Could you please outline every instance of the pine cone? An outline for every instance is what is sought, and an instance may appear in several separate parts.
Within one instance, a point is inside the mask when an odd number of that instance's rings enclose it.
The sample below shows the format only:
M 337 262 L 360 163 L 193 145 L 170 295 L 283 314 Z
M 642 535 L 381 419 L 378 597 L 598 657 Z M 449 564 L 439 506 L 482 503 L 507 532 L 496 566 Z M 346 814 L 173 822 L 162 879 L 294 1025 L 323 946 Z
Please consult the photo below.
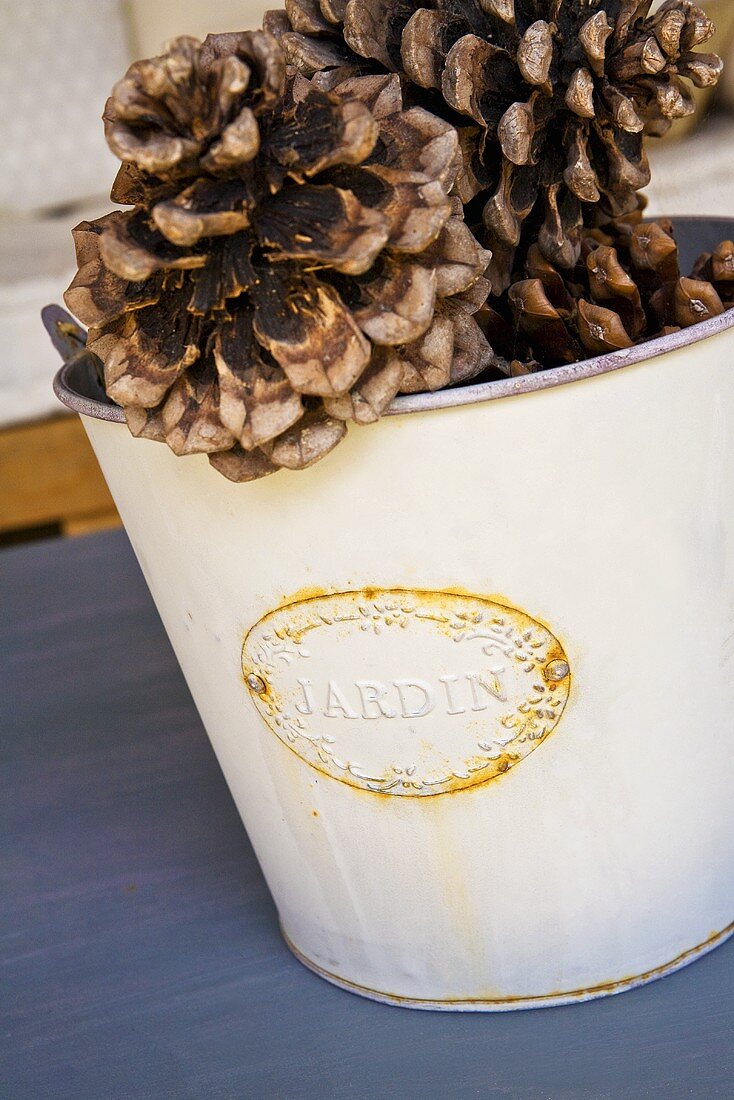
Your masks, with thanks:
M 734 242 L 723 242 L 713 254 L 704 254 L 697 262 L 689 278 L 681 277 L 673 226 L 668 221 L 642 222 L 640 214 L 610 222 L 604 229 L 588 230 L 581 239 L 581 258 L 571 273 L 548 263 L 536 243 L 529 248 L 523 278 L 514 283 L 504 295 L 488 304 L 479 315 L 492 344 L 511 361 L 509 374 L 526 373 L 619 350 L 709 319 L 734 306 Z
M 438 388 L 477 374 L 495 359 L 473 316 L 490 289 L 483 275 L 490 258 L 464 224 L 460 205 L 448 197 L 460 166 L 457 135 L 450 125 L 419 108 L 404 110 L 398 77 L 389 74 L 317 83 L 288 73 L 278 41 L 263 31 L 175 41 L 164 56 L 135 64 L 115 89 L 104 113 L 108 143 L 123 161 L 111 198 L 134 207 L 79 226 L 74 232 L 80 269 L 66 295 L 67 305 L 90 327 L 89 348 L 103 359 L 107 394 L 123 407 L 132 433 L 165 442 L 178 454 L 207 452 L 213 465 L 232 480 L 249 480 L 285 467 L 298 470 L 314 463 L 342 439 L 349 419 L 364 423 L 377 419 L 398 392 Z
M 400 0 L 285 0 L 286 13 L 268 13 L 265 24 L 279 34 L 290 61 L 305 73 L 332 67 L 352 66 L 355 71 L 382 69 L 402 73 L 428 104 L 460 127 L 465 164 L 456 189 L 464 204 L 481 195 L 487 247 L 494 251 L 491 276 L 494 291 L 506 289 L 536 239 L 547 261 L 569 270 L 579 259 L 582 221 L 592 221 L 584 206 L 596 205 L 599 220 L 621 216 L 635 210 L 635 192 L 650 182 L 642 136 L 665 133 L 673 120 L 693 113 L 694 105 L 686 80 L 701 88 L 717 82 L 722 62 L 716 55 L 694 52 L 715 32 L 712 23 L 691 0 L 668 0 L 650 17 L 651 0 L 431 0 L 422 8 Z

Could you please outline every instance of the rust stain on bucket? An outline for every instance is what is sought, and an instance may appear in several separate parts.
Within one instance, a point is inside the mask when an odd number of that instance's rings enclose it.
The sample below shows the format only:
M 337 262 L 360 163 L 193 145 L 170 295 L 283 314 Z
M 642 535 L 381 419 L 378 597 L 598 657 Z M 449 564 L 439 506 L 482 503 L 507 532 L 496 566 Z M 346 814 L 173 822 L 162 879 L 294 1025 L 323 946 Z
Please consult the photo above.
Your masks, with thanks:
M 455 592 L 371 588 L 299 598 L 265 615 L 246 635 L 242 651 L 243 678 L 255 707 L 272 733 L 307 764 L 342 783 L 376 794 L 421 797 L 451 793 L 484 784 L 516 766 L 555 730 L 567 703 L 571 681 L 570 663 L 559 640 L 546 626 L 522 611 L 489 598 Z

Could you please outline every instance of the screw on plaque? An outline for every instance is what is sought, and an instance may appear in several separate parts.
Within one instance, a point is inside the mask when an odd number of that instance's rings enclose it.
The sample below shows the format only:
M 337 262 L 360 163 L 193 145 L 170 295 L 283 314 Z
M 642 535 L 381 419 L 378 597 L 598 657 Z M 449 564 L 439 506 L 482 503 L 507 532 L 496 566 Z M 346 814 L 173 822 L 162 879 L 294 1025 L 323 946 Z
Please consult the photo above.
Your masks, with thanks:
M 558 659 L 550 662 L 544 669 L 544 676 L 546 680 L 557 683 L 563 680 L 569 675 L 570 669 L 568 662 L 562 659 Z

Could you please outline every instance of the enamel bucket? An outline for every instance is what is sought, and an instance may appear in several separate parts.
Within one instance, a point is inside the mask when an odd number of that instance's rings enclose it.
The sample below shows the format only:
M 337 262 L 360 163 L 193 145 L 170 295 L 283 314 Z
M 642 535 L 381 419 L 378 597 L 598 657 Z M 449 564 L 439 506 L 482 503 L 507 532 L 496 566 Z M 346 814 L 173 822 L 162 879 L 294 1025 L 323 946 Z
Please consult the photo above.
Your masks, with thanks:
M 368 429 L 353 429 L 331 456 L 308 470 L 235 486 L 215 472 L 203 456 L 176 458 L 164 445 L 130 437 L 117 408 L 101 401 L 82 353 L 60 370 L 55 389 L 63 403 L 80 413 L 278 908 L 286 943 L 306 966 L 343 988 L 394 1004 L 434 1009 L 497 1010 L 553 1005 L 619 992 L 673 971 L 720 944 L 734 929 L 734 320 L 734 312 L 639 347 L 543 374 L 396 400 L 389 416 Z M 695 229 L 702 248 L 732 233 L 732 225 L 700 222 Z

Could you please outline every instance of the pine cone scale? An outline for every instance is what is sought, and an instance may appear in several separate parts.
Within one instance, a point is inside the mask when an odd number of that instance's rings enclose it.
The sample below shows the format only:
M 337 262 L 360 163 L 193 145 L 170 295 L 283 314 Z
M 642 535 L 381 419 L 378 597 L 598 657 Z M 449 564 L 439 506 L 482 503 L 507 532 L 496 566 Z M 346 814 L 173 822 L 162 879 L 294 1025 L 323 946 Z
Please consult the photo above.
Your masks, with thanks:
M 246 188 L 238 184 L 232 186 L 229 194 L 211 196 L 211 184 L 198 181 L 174 198 L 156 203 L 152 213 L 152 220 L 155 226 L 169 242 L 181 248 L 191 248 L 204 238 L 233 235 L 247 228 L 250 223 L 251 200 Z M 188 266 L 195 267 L 194 258 L 190 256 L 180 258 L 178 266 L 186 266 L 184 261 L 189 260 Z
M 275 438 L 298 421 L 303 413 L 303 403 L 300 395 L 291 386 L 284 372 L 274 362 L 266 363 L 263 358 L 265 354 L 253 338 L 251 311 L 241 309 L 236 311 L 232 319 L 221 327 L 216 337 L 213 352 L 220 390 L 219 416 L 222 422 L 230 431 L 244 449 L 251 450 Z
M 428 331 L 418 340 L 403 347 L 401 351 L 403 375 L 401 385 L 402 391 L 408 393 L 432 392 L 450 384 L 455 342 L 455 327 L 449 318 L 438 312 L 434 318 Z
M 309 84 L 306 89 L 301 88 L 302 99 L 285 115 L 275 119 L 267 136 L 267 155 L 288 174 L 296 173 L 299 180 L 312 177 L 332 166 L 345 164 L 354 165 L 361 164 L 371 153 L 377 141 L 379 128 L 369 109 L 355 100 L 338 103 Z M 298 83 L 293 90 L 298 93 Z
M 244 483 L 260 479 L 277 472 L 279 467 L 267 457 L 265 453 L 259 449 L 249 452 L 236 445 L 229 450 L 217 452 L 209 456 L 209 461 L 211 466 L 229 480 L 238 483 Z
M 331 396 L 344 393 L 355 383 L 369 362 L 370 347 L 355 319 L 334 288 L 318 282 L 290 281 L 278 273 L 261 271 L 259 282 L 253 290 L 255 309 L 253 328 L 256 337 L 281 366 L 293 387 L 303 394 L 318 396 Z
M 283 257 L 321 262 L 345 274 L 359 275 L 369 270 L 389 239 L 390 227 L 387 217 L 379 211 L 363 205 L 350 191 L 328 186 L 304 185 L 300 187 L 286 188 L 262 204 L 257 217 L 257 226 L 260 239 L 265 245 L 278 250 Z M 293 232 L 293 225 L 299 226 L 298 233 Z
M 235 442 L 234 437 L 222 423 L 218 414 L 219 402 L 218 390 L 214 380 L 194 380 L 187 376 L 182 376 L 174 383 L 162 408 L 161 418 L 166 441 L 173 452 L 180 456 L 197 453 L 213 453 L 230 448 Z
M 346 423 L 330 416 L 322 410 L 311 410 L 305 414 L 300 422 L 263 448 L 266 454 L 276 467 L 294 470 L 301 470 L 309 467 L 327 455 L 346 435 Z
M 144 308 L 155 303 L 159 299 L 160 289 L 158 282 L 152 279 L 142 283 L 130 284 L 108 269 L 100 259 L 98 238 L 95 233 L 96 257 L 82 264 L 65 294 L 66 304 L 83 323 L 93 328 L 112 323 L 125 312 Z
M 314 35 L 324 32 L 329 33 L 331 29 L 330 23 L 324 16 L 315 0 L 285 0 L 284 7 L 294 31 L 308 35 Z
M 609 22 L 605 11 L 599 10 L 579 28 L 578 37 L 590 67 L 596 77 L 603 77 L 605 72 L 605 65 L 607 57 L 607 42 L 614 32 L 614 28 Z
M 434 243 L 449 219 L 451 208 L 444 189 L 437 180 L 431 180 L 422 173 L 416 173 L 410 178 L 406 179 L 404 174 L 376 164 L 370 170 L 370 176 L 385 186 L 376 206 L 385 214 L 390 226 L 389 244 L 392 251 L 409 254 L 424 253 Z M 357 181 L 352 189 L 360 197 L 360 187 Z
M 402 63 L 408 76 L 417 86 L 425 88 L 441 89 L 442 85 L 443 60 L 451 47 L 467 28 L 464 22 L 455 18 L 451 13 L 424 8 L 418 8 L 409 19 L 403 32 L 401 50 Z
M 365 286 L 364 291 L 368 303 L 354 310 L 354 317 L 363 333 L 377 346 L 397 346 L 417 340 L 428 329 L 435 308 L 437 288 L 436 271 L 414 263 L 386 264 L 386 272 Z
M 373 423 L 381 417 L 403 386 L 404 378 L 404 366 L 394 349 L 384 348 L 373 354 L 370 364 L 352 389 L 339 397 L 324 399 L 324 406 L 327 413 L 334 418 L 345 421 L 352 420 L 360 424 Z
M 206 265 L 206 255 L 189 253 L 183 254 L 152 227 L 141 213 L 135 211 L 122 213 L 106 222 L 99 237 L 98 256 L 108 270 L 126 282 L 141 283 L 160 272 L 182 270 L 197 270 Z

